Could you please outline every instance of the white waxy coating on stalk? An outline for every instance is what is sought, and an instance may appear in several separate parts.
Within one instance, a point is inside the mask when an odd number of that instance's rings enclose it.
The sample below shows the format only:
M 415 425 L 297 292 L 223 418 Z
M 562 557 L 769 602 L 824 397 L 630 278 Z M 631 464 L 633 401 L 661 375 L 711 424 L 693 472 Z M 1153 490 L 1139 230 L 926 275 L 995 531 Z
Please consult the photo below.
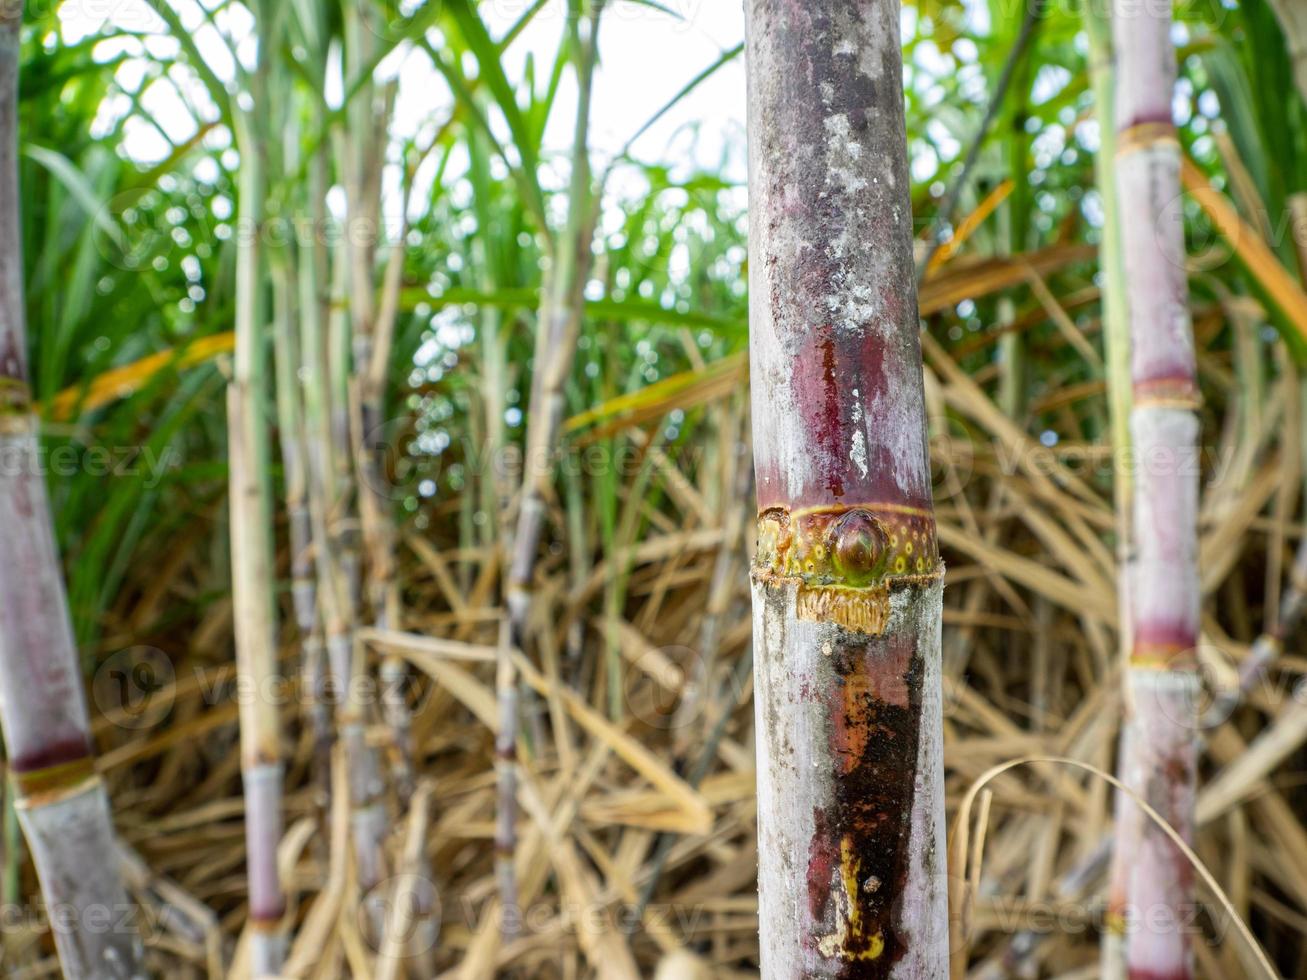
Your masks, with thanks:
M 852 520 L 830 525 L 838 540 L 826 542 L 848 587 L 819 582 L 802 592 L 784 575 L 761 575 L 754 585 L 761 964 L 764 979 L 871 975 L 924 980 L 948 975 L 939 640 L 942 585 L 929 579 L 889 586 L 874 579 L 880 549 L 890 547 L 889 514 L 909 514 L 929 528 L 931 499 L 910 223 L 899 45 L 899 5 L 883 0 L 850 5 L 832 0 L 747 0 L 749 80 L 751 385 L 759 510 L 781 514 L 768 520 L 781 558 L 799 532 L 786 514 L 845 510 Z M 852 615 L 876 604 L 877 616 Z
M 1192 652 L 1198 637 L 1200 605 L 1197 534 L 1199 468 L 1196 365 L 1188 302 L 1180 195 L 1180 151 L 1170 115 L 1177 66 L 1170 36 L 1171 5 L 1113 0 L 1113 32 L 1117 60 L 1116 125 L 1120 134 L 1115 165 L 1121 214 L 1127 216 L 1121 242 L 1130 327 L 1133 406 L 1129 425 L 1134 448 L 1133 559 L 1129 570 L 1132 659 L 1126 674 L 1126 714 L 1118 766 L 1124 784 L 1144 797 L 1185 837 L 1192 833 L 1197 727 L 1196 698 L 1198 683 Z M 1146 820 L 1130 798 L 1118 795 L 1116 836 L 1109 896 L 1114 925 L 1104 949 L 1103 976 L 1147 975 L 1175 980 L 1193 975 L 1193 958 L 1184 924 L 1192 906 L 1192 876 L 1181 852 Z
M 839 688 L 830 653 L 849 632 L 836 624 L 801 620 L 795 615 L 796 587 L 786 586 L 781 601 L 767 597 L 768 585 L 754 582 L 754 640 L 764 654 L 756 661 L 755 720 L 758 742 L 759 880 L 763 978 L 837 976 L 845 962 L 818 954 L 838 944 L 804 948 L 801 937 L 823 931 L 833 939 L 846 924 L 839 908 L 827 923 L 813 923 L 809 909 L 808 848 L 817 829 L 814 814 L 832 806 L 830 772 L 838 766 L 830 739 L 829 708 L 822 693 Z M 944 820 L 942 704 L 939 656 L 922 658 L 922 699 L 907 878 L 898 901 L 898 922 L 906 926 L 907 951 L 887 975 L 902 980 L 930 980 L 947 976 L 948 948 Z M 939 651 L 943 582 L 922 589 L 891 592 L 891 610 L 886 635 L 915 630 L 917 649 Z M 829 887 L 837 899 L 841 893 L 837 868 Z
M 1116 847 L 1126 847 L 1133 860 L 1112 863 L 1112 892 L 1127 896 L 1124 905 L 1113 910 L 1126 918 L 1126 944 L 1122 951 L 1128 958 L 1128 970 L 1158 977 L 1177 977 L 1193 971 L 1188 934 L 1197 910 L 1191 893 L 1193 874 L 1187 859 L 1130 798 L 1119 796 L 1116 809 Z M 1135 709 L 1122 737 L 1120 778 L 1159 812 L 1166 815 L 1193 813 L 1195 792 L 1192 776 L 1198 766 L 1193 706 L 1201 695 L 1201 682 L 1195 674 L 1172 671 L 1134 670 L 1128 672 L 1128 693 Z M 1156 773 L 1182 767 L 1191 778 L 1159 780 Z M 1187 824 L 1175 828 L 1188 837 L 1192 828 Z
M 750 227 L 751 382 L 765 411 L 754 413 L 755 448 L 762 505 L 828 492 L 825 450 L 814 446 L 812 378 L 820 352 L 812 346 L 827 335 L 846 345 L 875 345 L 875 363 L 866 362 L 867 377 L 856 379 L 863 401 L 857 440 L 850 432 L 838 450 L 840 461 L 864 460 L 846 490 L 853 498 L 929 500 L 930 472 L 924 448 L 924 413 L 919 352 L 915 342 L 916 300 L 907 185 L 896 172 L 906 174 L 897 5 L 880 2 L 855 5 L 793 5 L 752 0 L 748 3 L 750 59 L 770 66 L 750 73 L 750 211 L 759 216 Z M 826 59 L 820 67 L 831 74 L 800 94 L 818 103 L 796 105 L 796 91 L 814 71 L 810 58 Z
M 285 938 L 278 929 L 281 912 L 281 887 L 278 877 L 277 850 L 282 834 L 282 767 L 278 764 L 262 764 L 247 769 L 242 773 L 247 829 L 247 863 L 251 901 L 272 899 L 277 904 L 269 909 L 251 909 L 251 919 L 257 922 L 250 936 L 250 971 L 253 978 L 278 976 L 285 954 Z
M 98 778 L 93 778 L 66 796 L 30 807 L 20 803 L 16 812 L 35 863 L 51 919 L 51 926 L 63 974 L 71 980 L 101 980 L 106 977 L 144 980 L 143 950 L 130 924 L 136 922 L 135 906 L 129 902 L 120 882 L 109 802 Z
M 19 431 L 0 431 L 0 571 L 0 715 L 7 754 L 12 761 L 41 756 L 50 745 L 89 745 L 87 709 L 51 522 L 47 492 L 39 460 L 34 419 L 0 419 L 0 423 L 20 424 Z
M 25 775 L 74 772 L 91 764 L 88 720 L 79 661 L 69 616 L 43 472 L 39 464 L 37 425 L 28 403 L 23 258 L 18 177 L 18 94 L 22 3 L 11 3 L 0 10 L 0 714 L 18 818 L 30 850 L 47 908 L 63 918 L 50 923 L 62 970 L 67 978 L 143 977 L 143 949 L 135 932 L 135 919 L 119 876 L 111 812 L 103 785 L 97 777 L 69 785 L 70 776 L 56 777 L 33 793 L 21 781 Z
M 1130 422 L 1135 455 L 1134 526 L 1138 529 L 1133 567 L 1132 609 L 1137 630 L 1163 626 L 1167 631 L 1197 639 L 1200 605 L 1197 526 L 1199 465 L 1197 460 L 1198 418 L 1192 410 L 1143 405 L 1133 409 Z

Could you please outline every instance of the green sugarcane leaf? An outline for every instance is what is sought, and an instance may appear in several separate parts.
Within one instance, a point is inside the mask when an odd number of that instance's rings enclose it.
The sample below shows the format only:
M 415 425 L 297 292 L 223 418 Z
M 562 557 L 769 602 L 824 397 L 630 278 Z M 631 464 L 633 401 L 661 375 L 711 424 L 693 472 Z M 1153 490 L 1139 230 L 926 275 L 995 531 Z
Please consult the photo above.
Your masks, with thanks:
M 24 143 L 22 149 L 23 154 L 38 163 L 60 182 L 85 212 L 88 218 L 119 247 L 123 247 L 124 242 L 122 230 L 112 218 L 109 202 L 98 194 L 91 184 L 72 161 L 56 151 L 31 143 Z

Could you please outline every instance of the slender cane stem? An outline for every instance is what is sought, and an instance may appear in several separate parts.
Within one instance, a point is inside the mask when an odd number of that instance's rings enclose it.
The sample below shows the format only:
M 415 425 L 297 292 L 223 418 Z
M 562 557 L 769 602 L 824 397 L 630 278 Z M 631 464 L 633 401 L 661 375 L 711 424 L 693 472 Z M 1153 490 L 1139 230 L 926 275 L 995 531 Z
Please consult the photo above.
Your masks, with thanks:
M 245 788 L 247 865 L 249 880 L 252 976 L 277 975 L 284 953 L 280 927 L 285 905 L 277 870 L 276 852 L 282 833 L 282 766 L 278 710 L 272 693 L 277 675 L 273 552 L 271 534 L 272 497 L 267 426 L 267 357 L 260 238 L 263 225 L 268 145 L 252 111 L 237 114 L 237 144 L 241 154 L 240 185 L 240 238 L 237 247 L 234 373 L 228 388 L 229 478 L 233 604 L 238 672 L 244 694 L 239 703 L 243 783 Z M 262 68 L 252 77 L 254 106 L 265 105 L 267 74 Z
M 95 769 L 83 683 L 66 601 L 43 472 L 38 460 L 38 425 L 30 399 L 18 174 L 18 84 L 22 5 L 8 3 L 0 12 L 0 454 L 8 463 L 0 469 L 0 718 L 9 761 L 8 770 L 16 814 L 28 844 L 47 906 L 61 915 L 50 918 L 63 975 L 70 978 L 145 977 L 143 949 L 134 931 L 124 923 L 133 921 L 113 854 L 114 833 L 107 795 Z
M 563 234 L 557 237 L 537 332 L 535 372 L 529 406 L 528 427 L 519 508 L 514 534 L 506 590 L 514 642 L 520 644 L 529 609 L 531 585 L 545 514 L 545 500 L 553 472 L 552 460 L 561 425 L 565 399 L 564 385 L 573 364 L 583 302 L 583 287 L 592 259 L 590 246 L 592 190 L 588 143 L 591 94 L 603 0 L 591 0 L 591 9 L 583 30 L 579 0 L 573 0 L 572 20 L 579 90 L 572 152 L 567 224 Z
M 528 428 L 518 515 L 510 548 L 505 590 L 508 618 L 506 634 L 500 637 L 496 684 L 501 726 L 496 739 L 497 794 L 497 873 L 505 936 L 512 936 L 518 917 L 514 862 L 515 851 L 517 699 L 514 668 L 509 660 L 513 646 L 522 646 L 531 606 L 531 584 L 545 516 L 545 498 L 553 472 L 552 460 L 561 425 L 565 399 L 564 384 L 571 371 L 583 304 L 583 286 L 591 264 L 592 194 L 588 141 L 591 92 L 597 53 L 598 31 L 604 0 L 571 0 L 569 15 L 578 77 L 578 101 L 572 153 L 567 225 L 556 246 L 537 331 L 535 373 L 529 407 Z M 589 6 L 589 16 L 582 18 L 582 8 Z
M 1142 6 L 1119 0 L 1113 6 L 1113 37 L 1117 53 L 1115 170 L 1121 212 L 1134 218 L 1121 232 L 1132 351 L 1130 428 L 1136 466 L 1133 486 L 1134 562 L 1130 570 L 1130 657 L 1126 674 L 1126 716 L 1118 772 L 1125 785 L 1147 796 L 1184 838 L 1191 837 L 1197 760 L 1196 663 L 1200 599 L 1197 560 L 1198 474 L 1194 465 L 1199 428 L 1194 340 L 1189 317 L 1180 196 L 1180 148 L 1170 113 L 1177 65 L 1171 45 L 1169 5 Z M 1103 976 L 1190 977 L 1194 968 L 1187 936 L 1193 874 L 1171 840 L 1155 831 L 1129 796 L 1119 793 Z

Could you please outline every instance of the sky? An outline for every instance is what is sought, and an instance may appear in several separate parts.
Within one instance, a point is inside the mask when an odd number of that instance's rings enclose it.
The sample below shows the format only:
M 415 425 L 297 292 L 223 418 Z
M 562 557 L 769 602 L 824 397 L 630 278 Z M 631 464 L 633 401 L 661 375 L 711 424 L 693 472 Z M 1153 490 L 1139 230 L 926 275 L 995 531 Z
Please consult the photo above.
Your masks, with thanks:
M 694 76 L 718 59 L 722 52 L 739 44 L 744 38 L 743 4 L 729 0 L 664 0 L 663 5 L 679 15 L 679 19 L 636 3 L 619 0 L 604 13 L 600 33 L 600 64 L 595 79 L 592 113 L 593 146 L 603 156 L 617 152 L 642 124 L 671 99 Z M 728 177 L 744 180 L 745 76 L 743 58 L 737 58 L 718 70 L 632 147 L 636 157 L 646 160 L 680 159 L 688 149 L 687 140 L 671 143 L 678 130 L 697 120 L 703 125 L 697 163 L 715 168 L 726 145 L 731 149 Z M 518 76 L 528 51 L 543 59 L 557 46 L 567 0 L 555 0 L 533 21 L 504 62 L 510 78 Z M 478 8 L 496 35 L 502 34 L 526 5 L 526 0 L 485 0 Z M 569 113 L 559 113 L 546 140 L 556 148 L 565 148 L 570 140 Z M 566 105 L 575 101 L 575 86 L 568 78 L 569 89 L 562 94 Z
M 620 150 L 637 130 L 697 74 L 743 40 L 743 4 L 718 0 L 660 0 L 667 13 L 630 0 L 612 0 L 603 16 L 591 119 L 591 148 L 600 164 Z M 632 149 L 638 160 L 704 166 L 743 184 L 746 173 L 744 132 L 745 86 L 743 59 L 738 57 L 714 74 L 641 137 Z M 135 36 L 102 42 L 96 54 L 105 61 L 144 42 L 160 58 L 175 57 L 176 43 L 164 35 L 163 23 L 144 0 L 65 0 L 60 9 L 63 39 L 70 43 L 92 35 L 129 31 Z M 448 90 L 421 50 L 398 51 L 378 68 L 378 77 L 400 77 L 394 132 L 401 138 L 418 132 L 422 125 L 442 120 L 450 105 Z M 229 47 L 206 20 L 197 0 L 169 0 L 214 71 L 225 80 L 234 76 L 231 47 L 242 60 L 251 63 L 256 51 L 252 18 L 237 4 L 228 4 L 214 20 L 233 43 Z M 141 99 L 173 141 L 187 140 L 195 131 L 194 115 L 185 98 L 204 110 L 212 107 L 201 87 L 180 71 L 170 74 L 173 85 L 154 83 Z M 566 0 L 550 0 L 508 49 L 502 62 L 510 80 L 521 79 L 528 56 L 534 57 L 540 74 L 551 62 L 565 24 Z M 546 137 L 546 157 L 562 158 L 570 146 L 576 91 L 574 75 L 565 73 Z M 126 128 L 125 152 L 143 163 L 155 163 L 168 153 L 168 143 L 148 124 L 131 121 Z M 494 37 L 502 36 L 530 4 L 530 0 L 479 0 L 478 9 Z M 129 60 L 116 70 L 119 83 L 133 90 L 145 74 L 144 62 Z M 105 106 L 101 126 L 108 129 L 116 114 L 129 111 L 126 98 Z M 328 88 L 327 101 L 338 102 L 340 95 Z M 217 6 L 217 0 L 203 0 L 207 8 Z

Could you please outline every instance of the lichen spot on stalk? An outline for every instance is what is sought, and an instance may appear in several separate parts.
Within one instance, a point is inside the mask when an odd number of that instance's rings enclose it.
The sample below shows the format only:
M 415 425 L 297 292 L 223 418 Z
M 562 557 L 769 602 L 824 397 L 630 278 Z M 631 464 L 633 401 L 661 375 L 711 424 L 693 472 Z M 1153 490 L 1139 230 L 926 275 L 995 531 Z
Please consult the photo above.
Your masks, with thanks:
M 933 516 L 928 511 L 893 504 L 825 505 L 792 511 L 780 506 L 767 509 L 759 515 L 754 577 L 769 585 L 797 584 L 797 614 L 802 619 L 833 622 L 859 632 L 880 636 L 890 616 L 890 590 L 895 587 L 925 584 L 939 577 L 940 569 Z

